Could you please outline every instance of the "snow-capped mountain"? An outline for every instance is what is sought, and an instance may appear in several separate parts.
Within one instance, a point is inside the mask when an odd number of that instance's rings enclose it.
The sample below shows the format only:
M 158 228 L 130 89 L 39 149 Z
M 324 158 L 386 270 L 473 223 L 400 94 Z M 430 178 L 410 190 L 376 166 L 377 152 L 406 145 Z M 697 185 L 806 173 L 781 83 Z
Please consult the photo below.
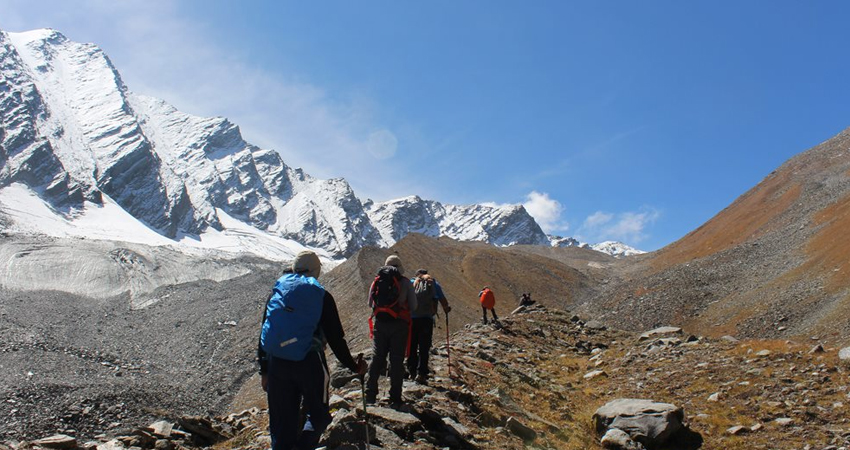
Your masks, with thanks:
M 574 238 L 570 237 L 564 237 L 551 235 L 547 235 L 548 239 L 551 246 L 556 247 L 584 247 L 588 245 L 588 244 L 583 243 Z
M 617 257 L 623 257 L 647 253 L 645 251 L 639 250 L 617 241 L 606 241 L 601 243 L 587 245 L 591 249 Z
M 618 241 L 606 241 L 596 244 L 592 244 L 584 243 L 572 237 L 564 237 L 549 235 L 548 237 L 550 244 L 554 247 L 572 247 L 587 248 L 607 254 L 619 258 L 646 253 L 645 251 L 639 250 Z
M 211 248 L 252 253 L 274 259 L 285 259 L 305 248 L 315 249 L 327 260 L 342 259 L 366 245 L 391 245 L 409 232 L 505 245 L 520 244 L 550 245 L 549 239 L 522 206 L 448 205 L 413 197 L 380 203 L 362 203 L 344 179 L 319 180 L 285 164 L 277 152 L 246 143 L 236 125 L 221 117 L 205 118 L 185 114 L 161 100 L 132 93 L 104 52 L 95 45 L 75 43 L 53 29 L 16 33 L 0 32 L 0 224 L 6 231 L 115 240 L 182 247 Z
M 472 205 L 463 206 L 445 205 L 435 201 L 423 200 L 416 195 L 391 201 L 379 203 L 367 203 L 367 213 L 380 234 L 382 245 L 390 245 L 409 233 L 414 232 L 432 236 L 448 236 L 459 240 L 474 241 L 483 241 L 502 246 L 521 244 L 540 245 L 549 245 L 548 238 L 539 226 L 521 205 L 502 206 Z
M 199 118 L 182 113 L 162 101 L 134 94 L 122 83 L 121 76 L 101 50 L 94 45 L 73 43 L 55 30 L 36 30 L 28 33 L 0 33 L 0 65 L 4 79 L 0 99 L 2 110 L 0 187 L 17 183 L 27 186 L 69 220 L 112 202 L 162 236 L 179 241 L 188 236 L 201 238 L 211 232 L 228 232 L 224 222 L 236 220 L 271 237 L 323 250 L 331 257 L 347 256 L 364 244 L 377 242 L 378 236 L 353 191 L 344 180 L 318 180 L 287 166 L 276 152 L 258 148 L 242 140 L 238 127 L 223 118 Z

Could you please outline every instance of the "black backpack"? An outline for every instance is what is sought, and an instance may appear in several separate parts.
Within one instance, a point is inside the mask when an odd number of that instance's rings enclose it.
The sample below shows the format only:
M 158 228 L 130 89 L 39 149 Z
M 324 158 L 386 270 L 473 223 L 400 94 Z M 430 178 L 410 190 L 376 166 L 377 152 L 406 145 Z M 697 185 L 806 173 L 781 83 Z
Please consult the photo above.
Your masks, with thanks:
M 393 318 L 398 318 L 401 312 L 401 308 L 399 304 L 399 300 L 401 292 L 401 287 L 399 281 L 402 277 L 397 268 L 393 266 L 385 266 L 380 268 L 370 288 L 369 305 L 373 310 L 373 316 L 380 318 L 390 317 Z

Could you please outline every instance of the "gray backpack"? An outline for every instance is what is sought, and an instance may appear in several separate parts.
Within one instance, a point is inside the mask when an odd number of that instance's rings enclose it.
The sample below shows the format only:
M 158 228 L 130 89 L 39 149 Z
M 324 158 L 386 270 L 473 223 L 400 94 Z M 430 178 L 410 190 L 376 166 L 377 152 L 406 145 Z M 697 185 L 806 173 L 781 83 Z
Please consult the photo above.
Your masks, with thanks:
M 436 311 L 436 303 L 435 301 L 436 289 L 434 285 L 435 282 L 433 278 L 428 275 L 424 275 L 416 278 L 414 282 L 414 290 L 417 301 L 417 308 L 412 312 L 412 316 L 417 317 L 433 316 Z

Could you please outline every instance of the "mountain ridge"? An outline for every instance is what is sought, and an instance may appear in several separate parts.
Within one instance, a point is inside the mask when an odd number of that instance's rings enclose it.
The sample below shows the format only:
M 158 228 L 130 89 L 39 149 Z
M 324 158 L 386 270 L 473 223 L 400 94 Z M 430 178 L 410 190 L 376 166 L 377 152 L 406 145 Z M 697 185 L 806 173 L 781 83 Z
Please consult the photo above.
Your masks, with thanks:
M 750 337 L 777 337 L 806 334 L 830 341 L 844 341 L 850 330 L 850 267 L 847 262 L 848 241 L 845 237 L 850 219 L 850 129 L 846 129 L 834 137 L 791 158 L 707 222 L 679 240 L 656 252 L 631 260 L 623 273 L 586 302 L 582 310 L 627 329 L 650 328 L 661 323 L 679 325 L 707 335 L 730 335 Z
M 315 249 L 325 261 L 345 259 L 364 246 L 377 245 L 388 247 L 410 232 L 486 242 L 496 245 L 551 245 L 550 239 L 522 206 L 450 205 L 413 196 L 379 203 L 361 201 L 343 178 L 320 180 L 286 164 L 277 152 L 252 145 L 244 140 L 237 125 L 222 117 L 204 118 L 183 113 L 164 101 L 132 92 L 124 83 L 117 68 L 97 45 L 75 43 L 56 30 L 47 29 L 18 33 L 0 32 L 0 56 L 5 90 L 0 95 L 0 111 L 5 119 L 0 132 L 0 190 L 15 184 L 26 186 L 69 224 L 92 208 L 102 208 L 108 198 L 150 229 L 178 246 L 216 246 L 213 242 L 226 241 L 226 248 L 242 247 L 272 260 L 288 259 L 303 248 Z M 37 224 L 30 224 L 31 231 L 51 233 Z M 251 229 L 232 228 L 234 219 Z M 272 250 L 262 251 L 273 240 Z M 153 236 L 143 243 L 161 240 Z M 11 215 L 16 222 L 24 218 Z M 124 240 L 134 239 L 131 232 Z

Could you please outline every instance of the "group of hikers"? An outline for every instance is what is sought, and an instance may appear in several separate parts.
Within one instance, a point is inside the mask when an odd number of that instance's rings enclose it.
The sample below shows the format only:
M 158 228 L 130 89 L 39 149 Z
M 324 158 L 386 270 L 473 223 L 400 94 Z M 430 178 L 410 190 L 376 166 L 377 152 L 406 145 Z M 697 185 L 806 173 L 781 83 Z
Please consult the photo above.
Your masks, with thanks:
M 370 365 L 361 356 L 353 357 L 344 336 L 344 332 L 334 298 L 317 280 L 321 272 L 321 263 L 315 252 L 305 251 L 298 254 L 292 264 L 276 282 L 266 304 L 258 348 L 258 358 L 262 388 L 267 392 L 272 450 L 315 449 L 322 433 L 332 421 L 329 406 L 329 372 L 324 349 L 329 346 L 339 362 L 364 380 L 364 403 L 376 404 L 379 380 L 385 372 L 389 358 L 389 404 L 397 410 L 403 404 L 402 391 L 404 377 L 410 377 L 420 384 L 427 384 L 429 377 L 429 358 L 438 306 L 443 308 L 448 329 L 448 314 L 451 308 L 440 284 L 424 269 L 417 270 L 414 277 L 408 279 L 399 256 L 389 255 L 369 288 L 368 304 L 372 311 L 369 326 L 373 355 Z M 492 323 L 500 328 L 495 309 L 495 294 L 486 285 L 479 294 L 484 324 L 488 324 L 487 311 L 492 315 Z M 520 304 L 531 304 L 530 294 L 523 294 Z M 302 420 L 301 411 L 302 405 L 307 420 Z

